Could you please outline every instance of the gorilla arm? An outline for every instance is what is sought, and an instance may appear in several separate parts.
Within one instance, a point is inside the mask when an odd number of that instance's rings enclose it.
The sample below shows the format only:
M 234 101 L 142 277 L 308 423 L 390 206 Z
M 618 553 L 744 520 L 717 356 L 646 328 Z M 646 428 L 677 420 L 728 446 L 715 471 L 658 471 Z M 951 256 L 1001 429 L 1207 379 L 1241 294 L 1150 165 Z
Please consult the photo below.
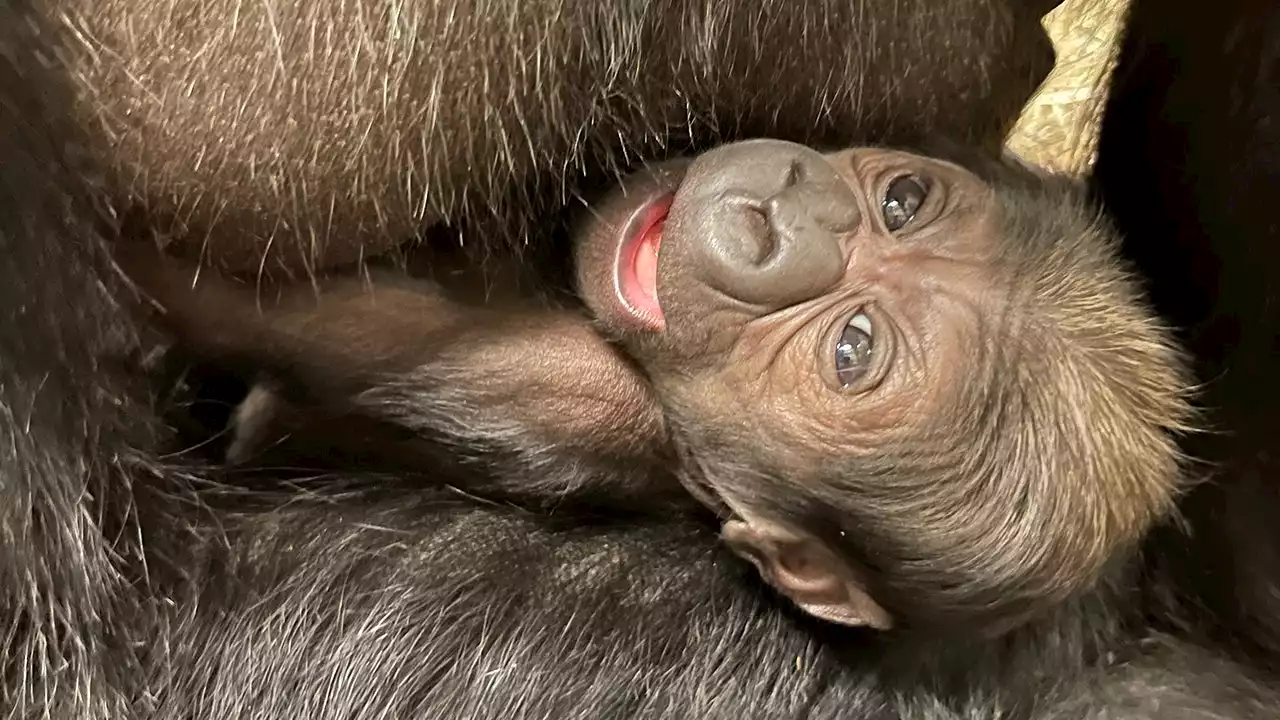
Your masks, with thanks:
M 662 413 L 643 378 L 613 346 L 606 342 L 580 313 L 544 306 L 535 296 L 520 303 L 480 306 L 457 300 L 436 282 L 375 274 L 362 279 L 338 278 L 256 292 L 207 270 L 201 274 L 152 252 L 119 257 L 159 310 L 156 316 L 177 341 L 180 351 L 262 381 L 236 411 L 231 459 L 242 464 L 332 465 L 336 455 L 365 470 L 375 467 L 409 473 L 457 467 L 453 480 L 472 492 L 557 504 L 582 497 L 628 507 L 691 503 L 671 474 Z

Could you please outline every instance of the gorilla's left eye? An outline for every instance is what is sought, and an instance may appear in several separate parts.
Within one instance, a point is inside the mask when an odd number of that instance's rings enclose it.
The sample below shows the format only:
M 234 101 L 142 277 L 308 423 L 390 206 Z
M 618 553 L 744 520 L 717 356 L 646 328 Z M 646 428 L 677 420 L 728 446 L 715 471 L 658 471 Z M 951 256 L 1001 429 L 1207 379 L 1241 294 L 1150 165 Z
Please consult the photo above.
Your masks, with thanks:
M 871 320 L 865 313 L 859 312 L 850 319 L 844 328 L 837 343 L 835 352 L 836 376 L 842 387 L 847 388 L 855 384 L 867 373 L 871 366 L 873 345 L 873 326 Z
M 927 181 L 912 175 L 903 175 L 890 182 L 882 203 L 882 212 L 887 228 L 892 232 L 900 229 L 909 223 L 924 202 L 928 195 Z

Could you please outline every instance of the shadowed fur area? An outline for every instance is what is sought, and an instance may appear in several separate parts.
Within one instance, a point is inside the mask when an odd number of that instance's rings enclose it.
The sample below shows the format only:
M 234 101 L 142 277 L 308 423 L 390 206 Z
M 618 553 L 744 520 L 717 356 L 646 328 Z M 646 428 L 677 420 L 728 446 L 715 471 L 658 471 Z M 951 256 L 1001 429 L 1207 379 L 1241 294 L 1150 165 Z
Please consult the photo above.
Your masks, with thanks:
M 145 567 L 133 481 L 148 474 L 146 449 L 155 438 L 140 383 L 130 381 L 108 362 L 136 348 L 138 335 L 116 298 L 120 283 L 102 270 L 107 260 L 105 240 L 97 229 L 108 220 L 101 188 L 77 143 L 81 135 L 65 116 L 68 89 L 35 50 L 47 41 L 48 25 L 23 22 L 27 8 L 19 2 L 0 9 L 0 144 L 0 274 L 5 276 L 0 331 L 0 592 L 0 707 L 7 716 L 109 717 L 126 710 L 130 682 L 139 676 L 140 661 L 130 649 L 107 657 L 108 649 L 147 605 L 130 587 L 139 577 L 127 569 Z
M 158 717 L 216 718 L 251 712 L 278 715 L 521 718 L 663 717 L 677 718 L 1030 718 L 1060 720 L 1087 718 L 1264 718 L 1275 711 L 1271 696 L 1229 665 L 1162 636 L 1123 642 L 1125 614 L 1108 613 L 1097 599 L 1069 607 L 1033 628 L 994 645 L 883 643 L 807 623 L 761 593 L 748 567 L 716 547 L 714 533 L 680 521 L 619 525 L 556 521 L 510 509 L 475 507 L 456 499 L 376 492 L 346 495 L 344 519 L 316 534 L 319 507 L 304 500 L 265 515 L 245 515 L 205 531 L 213 549 L 229 540 L 230 555 L 216 550 L 190 579 L 201 591 L 163 619 L 169 651 L 152 669 Z
M 1111 101 L 1103 127 L 1096 186 L 1126 237 L 1126 249 L 1144 269 L 1157 307 L 1179 325 L 1205 385 L 1199 401 L 1211 432 L 1193 437 L 1186 450 L 1202 461 L 1211 477 L 1181 503 L 1187 531 L 1164 531 L 1150 542 L 1152 562 L 1183 579 L 1183 587 L 1167 601 L 1172 606 L 1192 604 L 1194 613 L 1175 616 L 1174 627 L 1226 643 L 1274 672 L 1280 671 L 1280 595 L 1277 591 L 1280 545 L 1274 522 L 1280 505 L 1280 457 L 1275 452 L 1280 393 L 1276 370 L 1280 331 L 1275 268 L 1280 266 L 1280 226 L 1275 217 L 1275 199 L 1280 193 L 1280 106 L 1280 8 L 1263 0 L 1234 0 L 1219 7 L 1169 6 L 1158 1 L 1137 0 L 1115 80 L 1118 93 Z

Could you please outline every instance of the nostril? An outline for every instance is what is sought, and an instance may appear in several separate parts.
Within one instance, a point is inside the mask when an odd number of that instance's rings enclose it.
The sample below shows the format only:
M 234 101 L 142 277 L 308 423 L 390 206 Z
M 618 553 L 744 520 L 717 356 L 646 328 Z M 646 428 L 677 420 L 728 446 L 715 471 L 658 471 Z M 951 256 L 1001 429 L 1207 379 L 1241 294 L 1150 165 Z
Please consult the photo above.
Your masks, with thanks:
M 775 236 L 776 229 L 772 220 L 771 215 L 767 208 L 761 206 L 757 203 L 751 203 L 745 206 L 748 218 L 750 236 L 754 239 L 754 256 L 751 261 L 757 265 L 762 264 L 774 251 L 776 241 Z
M 774 252 L 776 240 L 775 235 L 776 229 L 769 204 L 756 199 L 738 194 L 729 194 L 724 197 L 724 201 L 738 210 L 744 223 L 742 229 L 744 258 L 753 265 L 761 265 Z
M 793 159 L 789 164 L 784 181 L 784 189 L 791 188 L 806 181 L 806 175 L 803 163 L 798 159 Z
M 799 243 L 839 243 L 839 237 L 853 232 L 860 222 L 861 212 L 846 186 L 809 182 L 804 182 L 771 197 L 763 202 L 763 215 L 768 221 L 768 251 L 762 255 L 761 262 L 767 261 L 773 252 L 777 252 L 780 245 Z

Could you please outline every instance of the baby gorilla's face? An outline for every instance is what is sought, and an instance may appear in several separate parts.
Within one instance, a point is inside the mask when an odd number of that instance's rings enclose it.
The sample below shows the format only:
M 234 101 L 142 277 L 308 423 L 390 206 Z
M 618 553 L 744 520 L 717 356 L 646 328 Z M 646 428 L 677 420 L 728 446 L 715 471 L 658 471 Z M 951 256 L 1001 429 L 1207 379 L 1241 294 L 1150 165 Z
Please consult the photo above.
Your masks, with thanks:
M 977 176 L 954 164 L 900 152 L 867 148 L 821 154 L 802 146 L 776 141 L 751 141 L 726 146 L 685 163 L 659 168 L 634 178 L 600 208 L 579 249 L 579 284 L 588 303 L 647 369 L 677 428 L 691 434 L 715 433 L 701 444 L 741 446 L 743 454 L 768 448 L 746 464 L 787 469 L 793 481 L 805 481 L 801 468 L 825 469 L 824 458 L 871 453 L 902 435 L 916 433 L 949 402 L 948 392 L 964 384 L 966 371 L 984 354 L 987 325 L 1004 304 L 999 278 L 992 273 L 995 194 Z
M 600 320 L 646 371 L 683 457 L 684 484 L 709 506 L 726 512 L 725 538 L 803 609 L 836 622 L 885 627 L 894 615 L 952 625 L 983 617 L 996 630 L 1091 585 L 1116 554 L 1133 545 L 1168 508 L 1179 477 L 1171 431 L 1185 418 L 1185 381 L 1177 353 L 1118 258 L 1115 234 L 1076 186 L 978 157 L 968 169 L 940 160 L 881 149 L 857 148 L 826 154 L 782 141 L 749 141 L 638 174 L 595 208 L 576 237 L 579 291 Z

